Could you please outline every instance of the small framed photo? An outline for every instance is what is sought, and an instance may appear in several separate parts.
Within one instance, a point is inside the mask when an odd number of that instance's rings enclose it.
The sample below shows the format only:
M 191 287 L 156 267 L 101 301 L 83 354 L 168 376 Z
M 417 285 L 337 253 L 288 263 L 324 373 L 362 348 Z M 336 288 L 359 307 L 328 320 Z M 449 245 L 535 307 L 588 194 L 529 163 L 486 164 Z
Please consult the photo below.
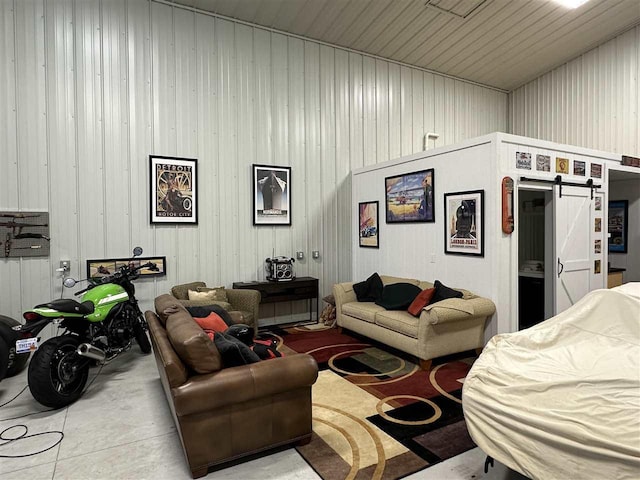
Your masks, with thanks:
M 359 202 L 359 247 L 375 248 L 379 248 L 379 201 L 372 201 L 370 202 Z
M 521 169 L 526 169 L 530 170 L 531 168 L 531 154 L 529 153 L 521 152 L 517 152 L 516 155 L 516 168 Z
M 550 171 L 550 167 L 551 157 L 546 155 L 538 154 L 536 156 L 536 169 L 539 171 L 544 171 L 548 172 Z
M 609 235 L 608 244 L 608 251 L 611 253 L 628 253 L 628 200 L 621 200 L 619 201 L 609 201 L 608 206 L 608 231 Z
M 291 168 L 267 165 L 259 165 L 253 164 L 253 224 L 258 226 L 263 225 L 273 226 L 280 225 L 291 226 Z
M 136 267 L 150 262 L 155 264 L 158 270 L 151 270 L 147 268 L 143 268 L 138 272 L 141 277 L 163 276 L 166 275 L 166 256 L 158 257 L 137 257 L 133 259 L 92 259 L 86 261 L 87 278 L 94 279 L 98 279 L 115 273 L 122 265 L 129 264 L 130 267 Z
M 449 193 L 444 194 L 445 212 L 445 254 L 484 256 L 484 190 Z
M 386 223 L 423 222 L 435 222 L 434 197 L 434 169 L 429 169 L 385 178 L 386 206 Z
M 151 224 L 198 224 L 197 207 L 197 159 L 150 155 L 151 187 L 150 191 L 151 199 Z
M 556 157 L 556 172 L 559 173 L 569 174 L 569 159 L 566 158 Z

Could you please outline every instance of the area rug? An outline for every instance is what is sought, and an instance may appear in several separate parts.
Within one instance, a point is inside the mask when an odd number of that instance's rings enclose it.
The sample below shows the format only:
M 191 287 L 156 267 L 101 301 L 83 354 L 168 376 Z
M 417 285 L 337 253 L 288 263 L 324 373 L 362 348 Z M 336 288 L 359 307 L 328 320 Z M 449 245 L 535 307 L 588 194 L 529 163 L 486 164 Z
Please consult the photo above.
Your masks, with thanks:
M 313 437 L 309 444 L 296 449 L 324 480 L 352 479 L 397 479 L 428 467 L 475 447 L 466 429 L 460 400 L 463 381 L 475 358 L 472 353 L 436 360 L 430 372 L 421 371 L 411 357 L 365 338 L 339 332 L 335 329 L 314 327 L 272 328 L 264 336 L 278 338 L 279 350 L 286 355 L 296 352 L 309 353 L 317 360 L 320 370 L 318 379 L 312 390 L 313 412 Z

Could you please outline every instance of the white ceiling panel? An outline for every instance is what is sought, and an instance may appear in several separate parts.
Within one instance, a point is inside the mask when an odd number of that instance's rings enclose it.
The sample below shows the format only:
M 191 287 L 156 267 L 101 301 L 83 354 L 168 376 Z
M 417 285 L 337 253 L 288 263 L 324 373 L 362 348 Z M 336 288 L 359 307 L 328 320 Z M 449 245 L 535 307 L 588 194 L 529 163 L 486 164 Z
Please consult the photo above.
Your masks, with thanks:
M 175 3 L 265 27 L 331 44 L 510 91 L 640 23 L 640 0 L 591 0 L 577 9 L 567 9 L 550 0 L 176 0 Z

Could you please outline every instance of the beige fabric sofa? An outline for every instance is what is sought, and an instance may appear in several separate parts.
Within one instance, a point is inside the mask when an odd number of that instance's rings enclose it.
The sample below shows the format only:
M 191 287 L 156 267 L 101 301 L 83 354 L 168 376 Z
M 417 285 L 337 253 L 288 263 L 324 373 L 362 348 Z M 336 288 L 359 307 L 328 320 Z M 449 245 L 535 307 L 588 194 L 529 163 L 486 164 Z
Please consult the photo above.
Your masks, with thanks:
M 462 298 L 447 299 L 425 307 L 417 318 L 405 311 L 388 311 L 372 302 L 358 302 L 353 287 L 353 282 L 334 284 L 333 289 L 336 305 L 337 325 L 415 356 L 419 359 L 422 368 L 428 370 L 431 365 L 431 359 L 450 354 L 482 348 L 484 344 L 484 330 L 486 321 L 496 312 L 495 304 L 489 299 L 481 297 L 462 289 L 456 289 L 464 293 Z M 383 285 L 404 282 L 419 286 L 423 290 L 434 286 L 429 282 L 412 279 L 380 275 Z

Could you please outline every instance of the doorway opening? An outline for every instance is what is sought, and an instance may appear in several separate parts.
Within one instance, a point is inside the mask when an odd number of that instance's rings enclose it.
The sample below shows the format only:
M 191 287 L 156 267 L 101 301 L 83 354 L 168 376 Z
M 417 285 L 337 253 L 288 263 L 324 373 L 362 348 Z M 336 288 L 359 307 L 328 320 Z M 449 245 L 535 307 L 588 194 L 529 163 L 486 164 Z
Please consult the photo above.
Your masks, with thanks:
M 552 232 L 553 228 L 552 220 L 553 212 L 552 206 L 553 196 L 551 190 L 529 189 L 520 188 L 518 192 L 518 229 L 518 331 L 530 327 L 552 316 L 553 302 L 552 291 L 549 280 L 553 274 L 551 260 L 553 256 Z

